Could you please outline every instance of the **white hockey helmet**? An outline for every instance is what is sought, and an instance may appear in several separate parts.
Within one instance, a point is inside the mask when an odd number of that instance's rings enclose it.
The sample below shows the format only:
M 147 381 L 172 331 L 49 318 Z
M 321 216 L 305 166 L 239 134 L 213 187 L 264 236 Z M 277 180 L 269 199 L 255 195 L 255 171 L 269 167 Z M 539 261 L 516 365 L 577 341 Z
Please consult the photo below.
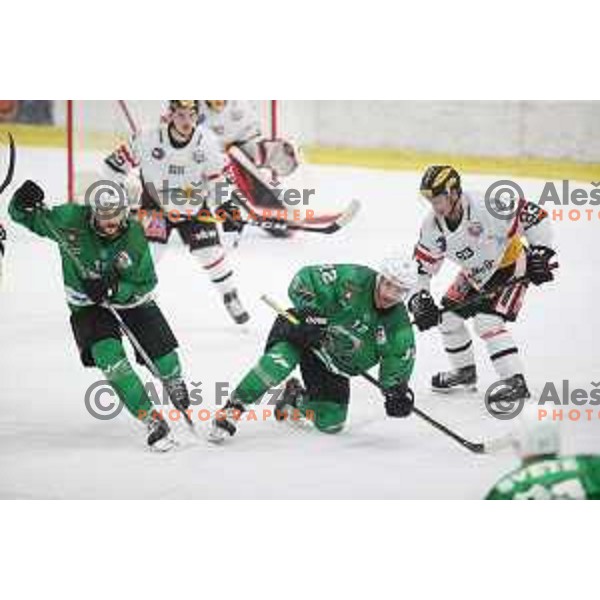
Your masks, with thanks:
M 130 213 L 130 207 L 126 192 L 122 186 L 115 182 L 107 180 L 101 180 L 95 182 L 86 189 L 85 200 L 85 204 L 90 207 L 91 219 L 92 225 L 99 235 L 105 235 L 105 230 L 102 224 L 108 221 L 115 222 L 118 218 L 118 228 L 124 228 Z
M 521 459 L 543 455 L 551 455 L 558 454 L 560 450 L 560 432 L 558 422 L 548 415 L 540 416 L 540 406 L 536 404 L 524 405 L 523 410 L 516 420 L 513 435 L 513 445 L 517 453 Z
M 393 283 L 407 292 L 413 289 L 417 286 L 417 265 L 410 257 L 403 255 L 394 255 L 388 257 L 383 260 L 379 269 L 379 276 Z

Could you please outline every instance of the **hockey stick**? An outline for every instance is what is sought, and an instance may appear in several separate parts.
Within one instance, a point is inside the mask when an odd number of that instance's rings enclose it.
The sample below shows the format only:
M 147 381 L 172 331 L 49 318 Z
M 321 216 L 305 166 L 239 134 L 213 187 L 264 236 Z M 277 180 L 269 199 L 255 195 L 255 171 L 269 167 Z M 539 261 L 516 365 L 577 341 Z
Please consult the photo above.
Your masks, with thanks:
M 132 135 L 137 136 L 139 132 L 139 130 L 126 102 L 127 101 L 121 100 L 117 100 L 118 104 L 126 120 L 131 131 Z
M 240 224 L 256 226 L 266 230 L 279 228 L 291 231 L 302 231 L 314 233 L 330 235 L 335 233 L 350 223 L 355 217 L 361 208 L 361 204 L 359 200 L 353 199 L 345 210 L 341 213 L 330 223 L 324 225 L 315 223 L 311 225 L 309 222 L 297 222 L 280 219 L 276 217 L 262 217 L 256 213 L 240 195 L 234 193 L 235 202 L 244 208 L 251 218 L 243 221 L 239 221 Z
M 502 283 L 490 290 L 480 292 L 476 294 L 470 299 L 452 306 L 445 306 L 439 311 L 440 317 L 445 313 L 450 312 L 460 312 L 473 306 L 485 299 L 491 297 L 500 291 L 503 287 L 507 288 L 522 283 L 530 283 L 530 278 L 525 273 L 524 275 L 509 280 L 505 283 Z M 549 269 L 552 270 L 559 268 L 559 263 L 556 262 L 549 265 Z M 411 321 L 411 325 L 416 325 L 416 321 Z
M 242 167 L 246 171 L 256 180 L 270 192 L 274 198 L 280 202 L 281 206 L 263 206 L 257 205 L 255 209 L 262 209 L 285 210 L 285 206 L 283 202 L 279 200 L 279 196 L 283 191 L 284 188 L 278 188 L 279 182 L 276 185 L 270 184 L 263 178 L 259 169 L 247 155 L 239 148 L 232 146 L 227 150 L 227 154 L 233 159 L 234 169 Z M 322 215 L 311 218 L 314 223 L 329 223 L 338 219 L 341 213 L 335 213 L 330 215 Z M 249 195 L 247 189 L 241 189 L 242 193 Z
M 0 185 L 0 195 L 9 186 L 12 181 L 14 175 L 16 160 L 16 149 L 14 139 L 11 133 L 9 131 L 8 135 L 9 139 L 9 163 L 7 173 L 3 181 Z
M 468 440 L 431 417 L 426 413 L 415 406 L 412 412 L 428 423 L 436 429 L 448 436 L 457 442 L 463 447 L 472 452 L 478 454 L 489 453 L 505 446 L 503 444 L 491 442 L 475 442 Z M 272 299 L 265 295 L 261 295 L 261 299 L 270 307 L 281 316 L 287 319 L 291 323 L 299 325 L 300 321 Z M 360 375 L 369 382 L 383 392 L 384 389 L 380 382 L 367 372 L 361 372 Z
M 157 369 L 152 361 L 131 329 L 128 327 L 114 307 L 106 303 L 101 303 L 100 307 L 107 309 L 117 322 L 119 327 L 130 342 L 139 355 L 152 376 L 159 380 L 166 389 L 165 380 Z M 85 267 L 78 257 L 69 246 L 61 234 L 53 225 L 45 215 L 41 215 L 45 224 L 62 251 L 66 254 L 73 263 L 82 278 L 87 278 L 97 276 L 97 273 L 91 271 Z M 186 422 L 190 427 L 195 436 L 196 434 L 195 427 L 189 415 L 186 411 L 181 411 Z

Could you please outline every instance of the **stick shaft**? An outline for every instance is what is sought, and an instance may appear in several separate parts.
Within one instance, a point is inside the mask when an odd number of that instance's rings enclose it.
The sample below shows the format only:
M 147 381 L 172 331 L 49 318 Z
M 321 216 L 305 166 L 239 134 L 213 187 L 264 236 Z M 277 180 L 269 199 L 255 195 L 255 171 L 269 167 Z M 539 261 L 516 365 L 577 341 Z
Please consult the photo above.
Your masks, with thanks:
M 473 452 L 478 453 L 484 452 L 484 445 L 481 443 L 472 442 L 464 438 L 444 425 L 440 423 L 418 408 L 414 407 L 412 412 L 438 430 L 456 441 L 466 448 Z M 298 319 L 293 316 L 274 300 L 266 295 L 262 295 L 261 299 L 280 315 L 288 319 L 291 323 L 298 324 Z M 361 372 L 360 375 L 381 391 L 384 389 L 380 382 L 367 372 Z

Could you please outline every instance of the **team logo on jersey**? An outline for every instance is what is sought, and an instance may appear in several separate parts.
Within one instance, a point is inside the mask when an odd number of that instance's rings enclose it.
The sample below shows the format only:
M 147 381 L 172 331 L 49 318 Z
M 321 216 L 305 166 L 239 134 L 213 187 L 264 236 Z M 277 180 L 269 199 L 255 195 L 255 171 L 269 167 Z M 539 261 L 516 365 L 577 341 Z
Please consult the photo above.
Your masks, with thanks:
M 193 160 L 197 163 L 202 163 L 206 161 L 206 156 L 205 152 L 199 149 L 195 149 L 192 155 Z
M 383 326 L 378 326 L 375 333 L 375 340 L 377 345 L 382 345 L 386 344 L 387 340 L 386 334 L 385 330 Z
M 130 256 L 127 252 L 123 250 L 116 255 L 114 263 L 117 270 L 122 271 L 126 270 L 131 266 L 133 262 Z
M 224 134 L 225 130 L 225 129 L 224 125 L 216 125 L 211 128 L 216 135 L 221 136 Z
M 483 227 L 481 223 L 477 222 L 473 222 L 468 225 L 467 230 L 469 234 L 473 237 L 480 237 L 483 231 Z
M 155 147 L 152 151 L 152 157 L 156 160 L 162 160 L 165 156 L 165 152 L 163 148 L 159 147 Z
M 342 295 L 344 302 L 349 303 L 350 303 L 356 291 L 355 287 L 350 283 L 348 283 L 345 287 L 344 291 Z
M 231 117 L 233 121 L 239 121 L 243 119 L 244 114 L 243 110 L 233 110 L 231 114 Z
M 439 252 L 444 253 L 446 252 L 447 246 L 446 238 L 444 236 L 440 236 L 436 239 L 435 243 L 439 251 Z
M 78 230 L 72 229 L 65 229 L 64 232 L 65 238 L 72 252 L 77 255 L 81 255 L 80 233 Z

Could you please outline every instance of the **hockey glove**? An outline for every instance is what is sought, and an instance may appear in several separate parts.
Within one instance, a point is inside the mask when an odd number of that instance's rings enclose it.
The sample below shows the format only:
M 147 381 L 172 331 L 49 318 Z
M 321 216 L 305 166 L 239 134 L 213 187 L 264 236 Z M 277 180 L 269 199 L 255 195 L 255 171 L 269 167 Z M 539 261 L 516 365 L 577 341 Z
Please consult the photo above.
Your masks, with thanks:
M 256 163 L 258 167 L 266 167 L 272 169 L 278 176 L 283 177 L 291 175 L 298 168 L 298 159 L 294 147 L 290 142 L 279 139 L 263 140 L 257 143 L 258 149 L 258 155 Z
M 385 402 L 384 404 L 387 416 L 394 418 L 402 418 L 410 415 L 414 407 L 414 394 L 406 382 L 401 382 L 384 391 Z
M 325 336 L 327 325 L 327 319 L 310 314 L 304 314 L 292 313 L 299 318 L 300 323 L 294 324 L 286 320 L 285 331 L 285 336 L 288 341 L 297 347 L 303 350 L 308 350 L 320 346 Z
M 116 291 L 117 283 L 116 278 L 104 276 L 106 277 L 89 277 L 83 280 L 82 283 L 85 293 L 90 300 L 96 304 L 100 304 L 104 301 L 110 299 Z
M 28 213 L 32 213 L 35 211 L 44 207 L 44 193 L 41 187 L 31 180 L 26 180 L 16 191 L 14 195 L 13 200 L 18 208 Z
M 550 265 L 550 261 L 556 253 L 552 249 L 542 246 L 533 246 L 528 249 L 527 255 L 526 276 L 536 286 L 553 280 L 554 278 Z
M 242 218 L 239 206 L 234 203 L 231 199 L 222 204 L 216 209 L 215 214 L 218 219 L 222 221 L 223 230 L 226 232 L 241 232 L 246 224 Z
M 439 324 L 441 316 L 440 310 L 430 294 L 427 290 L 423 290 L 411 297 L 408 303 L 408 308 L 413 314 L 416 325 L 420 331 L 425 331 Z

